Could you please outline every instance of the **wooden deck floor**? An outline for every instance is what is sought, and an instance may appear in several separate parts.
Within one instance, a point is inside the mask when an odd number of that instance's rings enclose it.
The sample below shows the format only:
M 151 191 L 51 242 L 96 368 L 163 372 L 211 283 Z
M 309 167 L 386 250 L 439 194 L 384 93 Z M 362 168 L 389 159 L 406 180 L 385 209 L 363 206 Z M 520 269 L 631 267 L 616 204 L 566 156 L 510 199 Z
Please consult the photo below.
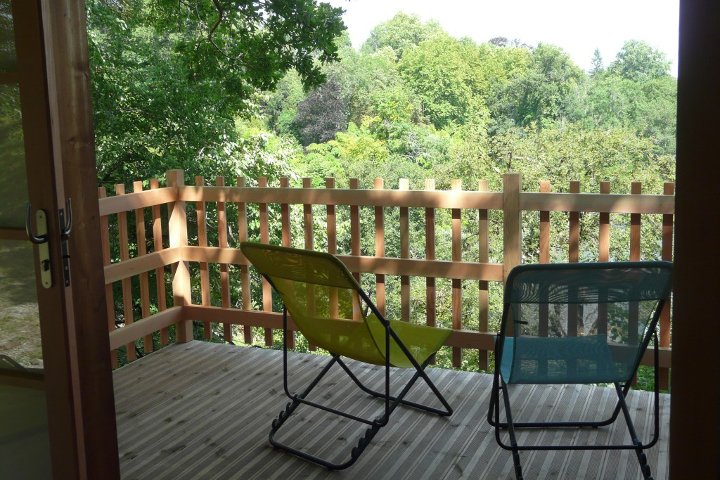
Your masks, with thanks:
M 267 439 L 271 422 L 288 401 L 282 390 L 282 353 L 277 351 L 195 341 L 162 349 L 114 372 L 122 479 L 431 479 L 513 479 L 511 455 L 497 446 L 491 429 L 485 419 L 492 376 L 430 368 L 430 375 L 456 411 L 447 419 L 400 406 L 394 414 L 388 427 L 380 431 L 358 462 L 347 470 L 335 473 L 272 448 Z M 636 479 L 642 477 L 634 454 L 628 451 L 522 452 L 523 468 L 527 479 Z M 536 387 L 522 386 L 513 389 L 513 403 L 526 418 L 549 413 L 557 418 L 580 413 L 600 418 L 612 405 L 613 389 L 569 386 Z M 322 455 L 354 445 L 360 432 L 356 424 L 300 406 L 295 424 L 286 424 L 287 437 Z M 344 408 L 366 413 L 379 405 L 351 385 L 338 367 L 318 388 L 318 396 L 341 403 Z M 603 443 L 628 441 L 623 419 L 613 428 L 577 431 L 523 432 L 521 441 L 542 435 L 547 442 Z M 661 395 L 661 439 L 648 453 L 652 474 L 657 480 L 668 477 L 668 435 L 670 396 Z M 652 425 L 652 395 L 648 392 L 631 392 L 628 399 L 641 438 L 647 438 Z M 306 380 L 327 357 L 292 353 L 296 368 L 290 387 Z M 359 377 L 371 386 L 383 380 L 377 369 L 354 363 Z M 413 389 L 414 399 L 424 399 L 427 389 L 421 383 Z

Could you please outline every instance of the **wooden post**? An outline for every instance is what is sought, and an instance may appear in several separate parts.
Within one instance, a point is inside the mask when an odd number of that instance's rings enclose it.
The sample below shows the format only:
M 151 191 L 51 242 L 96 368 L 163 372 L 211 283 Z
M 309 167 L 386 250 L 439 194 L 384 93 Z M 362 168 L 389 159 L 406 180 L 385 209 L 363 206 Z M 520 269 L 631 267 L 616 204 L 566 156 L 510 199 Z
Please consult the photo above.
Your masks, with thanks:
M 180 248 L 188 246 L 186 203 L 178 199 L 173 205 L 169 218 L 169 232 L 170 248 Z M 174 306 L 183 306 L 191 304 L 191 288 L 188 261 L 180 260 L 176 266 L 172 282 Z M 185 343 L 193 340 L 192 320 L 182 320 L 176 324 L 176 342 Z M 178 189 L 184 187 L 184 170 L 169 170 L 166 175 L 168 187 Z

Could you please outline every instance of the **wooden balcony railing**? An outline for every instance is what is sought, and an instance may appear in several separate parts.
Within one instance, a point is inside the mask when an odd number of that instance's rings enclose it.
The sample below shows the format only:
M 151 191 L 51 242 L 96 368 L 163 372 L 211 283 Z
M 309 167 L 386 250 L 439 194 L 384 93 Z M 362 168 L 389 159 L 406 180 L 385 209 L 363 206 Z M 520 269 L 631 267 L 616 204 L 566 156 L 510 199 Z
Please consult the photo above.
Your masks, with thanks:
M 192 321 L 204 322 L 205 338 L 210 338 L 211 324 L 222 324 L 223 339 L 233 341 L 233 324 L 247 344 L 253 341 L 252 327 L 264 328 L 264 344 L 273 345 L 273 330 L 281 328 L 281 314 L 273 311 L 271 288 L 252 274 L 248 262 L 236 246 L 245 239 L 327 251 L 337 255 L 373 293 L 381 310 L 390 309 L 400 318 L 452 327 L 453 331 L 446 344 L 452 348 L 452 364 L 459 367 L 468 349 L 479 354 L 479 367 L 486 370 L 502 305 L 498 305 L 503 280 L 511 268 L 523 262 L 638 260 L 642 258 L 672 260 L 674 184 L 665 184 L 663 195 L 641 194 L 641 183 L 632 183 L 631 194 L 610 194 L 610 182 L 601 182 L 599 193 L 580 193 L 580 182 L 570 182 L 567 193 L 550 193 L 550 183 L 541 181 L 540 192 L 523 192 L 520 174 L 505 174 L 503 192 L 488 192 L 488 182 L 482 180 L 475 191 L 462 190 L 461 182 L 453 180 L 451 190 L 435 190 L 435 182 L 427 179 L 424 190 L 410 190 L 408 180 L 401 180 L 398 190 L 385 190 L 382 179 L 375 180 L 373 189 L 360 189 L 358 179 L 350 179 L 349 188 L 336 188 L 334 179 L 326 179 L 324 188 L 312 188 L 311 179 L 303 179 L 301 188 L 290 188 L 288 179 L 280 179 L 279 187 L 269 187 L 266 178 L 259 178 L 256 186 L 248 187 L 244 178 L 237 178 L 237 186 L 227 186 L 221 177 L 210 187 L 198 176 L 195 185 L 184 185 L 184 171 L 167 171 L 167 186 L 161 187 L 156 179 L 146 183 L 151 189 L 143 191 L 143 182 L 134 182 L 134 193 L 126 193 L 121 184 L 109 198 L 103 187 L 99 191 L 110 343 L 117 366 L 116 350 L 125 345 L 128 362 L 136 358 L 136 347 L 147 354 L 157 346 L 169 343 L 168 327 L 173 325 L 176 342 L 192 340 Z M 660 325 L 661 379 L 666 389 L 671 357 L 670 308 L 664 309 Z M 172 305 L 167 305 L 166 293 L 172 293 Z M 642 363 L 652 365 L 649 353 Z M 135 233 L 127 230 L 134 223 Z

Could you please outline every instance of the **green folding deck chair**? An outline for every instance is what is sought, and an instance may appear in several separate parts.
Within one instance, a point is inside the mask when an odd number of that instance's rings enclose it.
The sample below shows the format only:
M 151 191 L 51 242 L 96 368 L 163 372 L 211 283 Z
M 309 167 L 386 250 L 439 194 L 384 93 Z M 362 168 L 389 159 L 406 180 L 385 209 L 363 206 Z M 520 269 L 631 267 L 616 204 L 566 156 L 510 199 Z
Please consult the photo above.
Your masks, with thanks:
M 651 478 L 644 449 L 650 448 L 657 442 L 659 427 L 659 402 L 657 322 L 671 288 L 672 264 L 665 262 L 619 262 L 615 263 L 590 263 L 523 265 L 513 269 L 508 276 L 504 296 L 504 309 L 500 331 L 496 343 L 496 358 L 493 387 L 488 414 L 488 422 L 495 427 L 496 440 L 501 447 L 512 451 L 516 478 L 522 478 L 519 452 L 525 450 L 578 450 L 635 449 L 644 478 Z M 618 401 L 611 416 L 607 420 L 561 422 L 553 421 L 519 422 L 512 415 L 508 384 L 613 384 L 618 396 Z M 603 427 L 612 424 L 617 418 L 622 410 L 633 443 L 616 445 L 518 445 L 515 428 Z M 655 347 L 654 435 L 647 444 L 639 440 L 625 400 L 643 354 L 653 338 Z M 505 421 L 500 420 L 500 393 L 503 397 Z M 509 444 L 501 438 L 500 428 L 507 429 Z
M 283 369 L 285 394 L 292 400 L 273 422 L 269 438 L 273 446 L 334 470 L 347 468 L 355 462 L 381 427 L 388 423 L 390 416 L 399 403 L 443 416 L 451 415 L 452 409 L 425 372 L 425 368 L 450 334 L 450 330 L 385 319 L 342 262 L 330 254 L 247 242 L 242 242 L 241 249 L 244 254 L 280 295 L 283 302 L 283 324 L 284 340 Z M 350 452 L 347 461 L 335 463 L 284 444 L 275 439 L 275 434 L 300 404 L 311 406 L 365 424 L 366 429 Z M 374 418 L 364 418 L 309 400 L 308 395 L 335 363 L 339 365 L 362 391 L 384 400 L 383 412 Z M 308 342 L 326 350 L 332 355 L 329 362 L 301 393 L 291 393 L 288 387 L 287 352 L 288 313 Z M 384 392 L 379 392 L 366 387 L 350 369 L 341 356 L 371 364 L 384 366 Z M 419 377 L 424 380 L 442 405 L 442 409 L 409 401 L 404 398 Z M 390 367 L 414 368 L 416 372 L 395 397 L 390 391 Z

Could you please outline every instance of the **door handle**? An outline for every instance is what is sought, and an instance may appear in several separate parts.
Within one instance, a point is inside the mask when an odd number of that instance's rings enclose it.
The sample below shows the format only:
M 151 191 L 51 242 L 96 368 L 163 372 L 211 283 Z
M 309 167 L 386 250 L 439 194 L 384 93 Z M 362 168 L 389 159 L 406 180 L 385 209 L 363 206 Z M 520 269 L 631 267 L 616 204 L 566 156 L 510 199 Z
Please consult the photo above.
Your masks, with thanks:
M 44 229 L 38 220 L 38 230 L 41 231 L 39 235 L 35 235 L 32 229 L 31 216 L 32 210 L 31 205 L 30 203 L 27 204 L 26 223 L 26 232 L 29 240 L 34 244 L 42 244 L 48 242 L 47 228 L 47 224 L 44 210 L 38 210 L 36 217 L 42 212 L 43 216 Z
M 50 253 L 48 241 L 47 216 L 44 210 L 39 209 L 36 213 L 37 234 L 33 232 L 31 218 L 32 220 L 32 209 L 31 204 L 27 203 L 26 228 L 26 232 L 30 241 L 34 244 L 38 245 L 38 255 L 42 286 L 45 288 L 52 288 L 52 274 L 50 258 Z

